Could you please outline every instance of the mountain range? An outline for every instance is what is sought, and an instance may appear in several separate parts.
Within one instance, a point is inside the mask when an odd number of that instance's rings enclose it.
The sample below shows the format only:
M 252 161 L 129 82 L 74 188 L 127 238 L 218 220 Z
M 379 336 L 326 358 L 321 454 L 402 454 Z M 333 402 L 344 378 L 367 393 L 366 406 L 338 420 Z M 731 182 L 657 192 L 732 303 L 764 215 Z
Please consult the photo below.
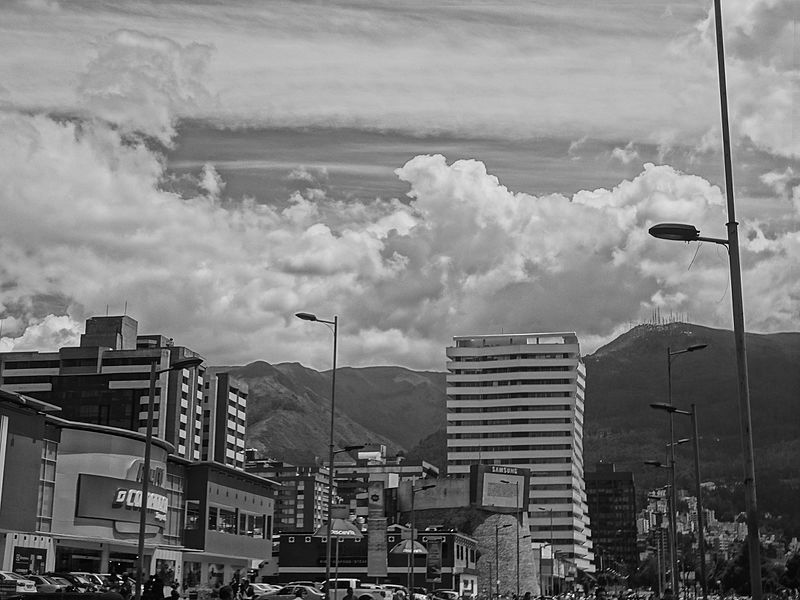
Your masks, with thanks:
M 667 352 L 707 343 L 703 350 L 672 356 L 672 403 L 684 410 L 696 405 L 700 434 L 701 470 L 703 481 L 713 481 L 730 492 L 732 505 L 736 505 L 743 473 L 734 339 L 733 332 L 684 323 L 663 325 L 639 325 L 584 358 L 587 374 L 584 445 L 586 471 L 600 461 L 616 463 L 618 470 L 634 471 L 637 488 L 644 490 L 666 484 L 665 470 L 644 467 L 644 459 L 664 460 L 669 439 L 667 414 L 650 408 L 649 403 L 668 401 Z M 336 405 L 335 444 L 339 446 L 372 443 L 386 444 L 389 453 L 404 452 L 410 459 L 424 459 L 446 470 L 446 415 L 445 372 L 420 372 L 394 366 L 359 368 L 339 368 L 336 372 Z M 800 333 L 747 334 L 753 432 L 759 508 L 783 519 L 782 528 L 800 529 L 800 469 L 797 465 L 800 447 Z M 291 462 L 304 462 L 327 456 L 330 428 L 331 371 L 319 372 L 295 363 L 270 364 L 256 361 L 243 367 L 231 367 L 231 373 L 249 383 L 248 420 L 248 444 L 266 455 Z M 679 487 L 693 490 L 692 443 L 676 447 L 676 474 Z M 674 420 L 676 440 L 692 437 L 689 418 L 678 415 Z

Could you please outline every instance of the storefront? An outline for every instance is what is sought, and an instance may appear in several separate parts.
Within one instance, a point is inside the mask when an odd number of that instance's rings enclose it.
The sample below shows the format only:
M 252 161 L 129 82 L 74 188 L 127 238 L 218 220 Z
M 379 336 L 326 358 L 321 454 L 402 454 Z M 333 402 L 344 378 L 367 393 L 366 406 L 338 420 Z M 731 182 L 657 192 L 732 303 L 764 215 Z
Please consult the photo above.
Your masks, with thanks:
M 61 431 L 57 452 L 54 499 L 51 524 L 56 570 L 125 573 L 135 573 L 142 495 L 144 439 L 140 434 L 114 428 L 70 422 L 58 419 L 56 423 Z M 145 532 L 145 573 L 158 573 L 180 579 L 183 561 L 180 540 L 182 527 L 183 481 L 182 470 L 168 469 L 167 464 L 171 446 L 159 440 L 153 440 Z

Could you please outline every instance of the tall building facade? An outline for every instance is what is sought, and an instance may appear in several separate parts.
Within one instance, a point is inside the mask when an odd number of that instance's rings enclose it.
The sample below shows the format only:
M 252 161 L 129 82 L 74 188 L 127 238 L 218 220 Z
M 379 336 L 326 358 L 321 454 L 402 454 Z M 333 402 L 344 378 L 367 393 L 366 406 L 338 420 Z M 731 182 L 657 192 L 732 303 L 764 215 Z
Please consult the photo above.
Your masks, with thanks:
M 246 383 L 237 379 L 224 369 L 211 367 L 206 370 L 203 391 L 203 413 L 202 458 L 231 466 L 243 470 L 245 466 L 245 448 L 246 414 L 248 388 Z
M 326 467 L 311 465 L 299 466 L 271 459 L 256 457 L 256 450 L 248 450 L 245 470 L 249 473 L 277 482 L 280 486 L 276 496 L 274 528 L 276 533 L 313 532 L 327 521 L 328 507 L 328 488 L 329 472 Z
M 583 438 L 585 367 L 580 357 L 580 348 L 576 333 L 522 333 L 454 337 L 454 345 L 447 349 L 447 475 L 467 476 L 472 464 L 501 465 L 529 468 L 531 475 L 527 510 L 532 541 L 551 545 L 558 557 L 573 562 L 578 569 L 594 572 L 591 536 L 584 479 Z
M 151 365 L 161 370 L 182 359 L 200 356 L 189 348 L 176 345 L 172 339 L 163 335 L 138 335 L 138 321 L 128 316 L 89 317 L 78 347 L 64 347 L 54 352 L 18 351 L 0 353 L 0 385 L 7 391 L 22 393 L 61 408 L 60 415 L 69 420 L 124 429 L 141 433 L 146 433 Z M 214 454 L 205 458 L 243 469 L 246 391 L 223 373 L 210 371 L 202 364 L 196 367 L 162 373 L 156 379 L 154 403 L 154 436 L 173 445 L 177 456 L 192 461 L 203 460 L 208 448 L 203 439 L 221 439 L 221 457 Z M 204 391 L 209 392 L 208 402 L 204 404 Z
M 638 563 L 635 485 L 633 473 L 629 471 L 617 471 L 613 463 L 598 463 L 594 470 L 585 473 L 589 511 L 592 522 L 592 534 L 597 567 L 601 571 L 607 571 L 613 574 L 625 575 L 634 573 Z

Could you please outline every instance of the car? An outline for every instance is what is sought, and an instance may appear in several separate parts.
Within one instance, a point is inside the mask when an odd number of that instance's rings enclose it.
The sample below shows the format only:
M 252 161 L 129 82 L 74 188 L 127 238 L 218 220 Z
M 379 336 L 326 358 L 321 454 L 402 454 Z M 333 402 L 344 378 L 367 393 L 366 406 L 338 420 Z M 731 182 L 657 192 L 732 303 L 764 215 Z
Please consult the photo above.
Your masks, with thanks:
M 71 572 L 71 574 L 78 576 L 89 582 L 96 590 L 101 591 L 106 588 L 106 582 L 100 575 L 88 572 Z
M 433 597 L 442 600 L 459 600 L 460 595 L 457 591 L 450 589 L 438 589 L 433 591 Z
M 406 587 L 401 585 L 395 584 L 387 584 L 389 583 L 381 585 L 389 594 L 393 595 L 398 592 L 402 594 L 405 598 L 409 597 L 408 591 Z
M 65 580 L 59 581 L 53 578 L 42 575 L 28 575 L 25 577 L 34 582 L 37 592 L 42 593 L 47 593 L 64 592 L 70 584 Z
M 45 573 L 45 575 L 49 577 L 53 576 L 67 580 L 74 589 L 70 591 L 85 593 L 88 592 L 94 592 L 98 591 L 96 587 L 86 579 L 78 575 L 71 573 L 56 572 L 54 573 Z
M 266 583 L 255 582 L 250 584 L 254 590 L 255 596 L 259 596 L 273 591 L 276 591 L 282 587 L 277 585 Z
M 320 590 L 322 585 L 316 582 L 308 581 L 292 581 L 284 585 L 287 586 L 306 586 L 315 588 Z
M 271 592 L 258 596 L 256 600 L 294 600 L 297 596 L 300 590 L 305 600 L 322 600 L 325 595 L 315 587 L 304 585 L 288 585 Z
M 14 585 L 15 589 L 13 593 L 17 594 L 22 593 L 36 593 L 37 589 L 35 583 L 31 580 L 19 574 L 9 571 L 0 571 L 0 581 L 9 586 Z

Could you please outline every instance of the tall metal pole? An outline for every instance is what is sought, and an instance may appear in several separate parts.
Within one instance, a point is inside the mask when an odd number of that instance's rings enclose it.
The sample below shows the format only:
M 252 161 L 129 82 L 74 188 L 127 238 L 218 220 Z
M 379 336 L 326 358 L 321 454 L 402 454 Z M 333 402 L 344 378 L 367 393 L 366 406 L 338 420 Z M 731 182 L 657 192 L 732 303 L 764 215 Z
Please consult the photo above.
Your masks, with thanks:
M 669 459 L 670 477 L 669 516 L 669 540 L 671 571 L 671 586 L 676 597 L 679 597 L 677 563 L 677 525 L 676 520 L 677 512 L 675 470 L 674 418 L 672 412 L 669 412 Z M 672 407 L 672 388 L 671 363 L 673 354 L 667 346 L 668 386 L 668 404 Z
M 495 585 L 497 598 L 499 598 L 500 594 L 499 561 L 499 525 L 496 521 L 495 526 L 495 553 L 496 575 L 496 581 Z
M 331 385 L 331 410 L 329 444 L 329 470 L 328 493 L 328 534 L 326 540 L 326 580 L 327 584 L 326 588 L 328 598 L 331 598 L 330 589 L 331 560 L 332 540 L 332 514 L 334 482 L 334 436 L 335 414 L 335 393 L 336 371 L 337 352 L 338 332 L 338 316 L 334 316 L 333 321 L 333 351 Z
M 760 565 L 760 542 L 757 505 L 749 387 L 745 335 L 743 300 L 738 234 L 738 226 L 735 215 L 734 188 L 732 167 L 726 84 L 721 4 L 720 0 L 714 0 L 716 48 L 718 69 L 722 133 L 728 219 L 727 225 L 733 319 L 737 364 L 739 396 L 740 425 L 744 460 L 744 475 L 745 505 L 747 517 L 750 577 L 752 600 L 761 600 L 763 595 Z
M 135 600 L 141 600 L 144 571 L 144 550 L 147 513 L 147 500 L 149 492 L 149 485 L 151 462 L 151 452 L 153 432 L 153 420 L 156 376 L 157 372 L 155 360 L 151 363 L 150 376 L 145 447 L 142 474 L 142 497 L 141 501 L 138 540 L 138 554 L 136 576 Z
M 519 482 L 518 479 L 515 483 L 516 489 L 515 488 L 516 496 L 517 512 L 519 521 L 516 525 L 516 590 L 517 600 L 520 598 L 520 535 L 519 535 L 523 520 L 522 515 L 519 491 Z
M 409 541 L 410 551 L 407 557 L 407 586 L 410 595 L 413 599 L 413 569 L 412 565 L 414 564 L 414 544 L 416 536 L 415 533 L 415 495 L 416 491 L 412 482 L 410 487 L 411 493 L 411 535 Z
M 694 443 L 695 479 L 696 486 L 697 504 L 698 546 L 701 586 L 703 596 L 703 600 L 707 600 L 707 581 L 705 561 L 705 547 L 703 507 L 701 493 L 702 493 L 700 467 L 698 426 L 696 410 L 696 404 L 691 404 L 691 417 L 693 429 Z

